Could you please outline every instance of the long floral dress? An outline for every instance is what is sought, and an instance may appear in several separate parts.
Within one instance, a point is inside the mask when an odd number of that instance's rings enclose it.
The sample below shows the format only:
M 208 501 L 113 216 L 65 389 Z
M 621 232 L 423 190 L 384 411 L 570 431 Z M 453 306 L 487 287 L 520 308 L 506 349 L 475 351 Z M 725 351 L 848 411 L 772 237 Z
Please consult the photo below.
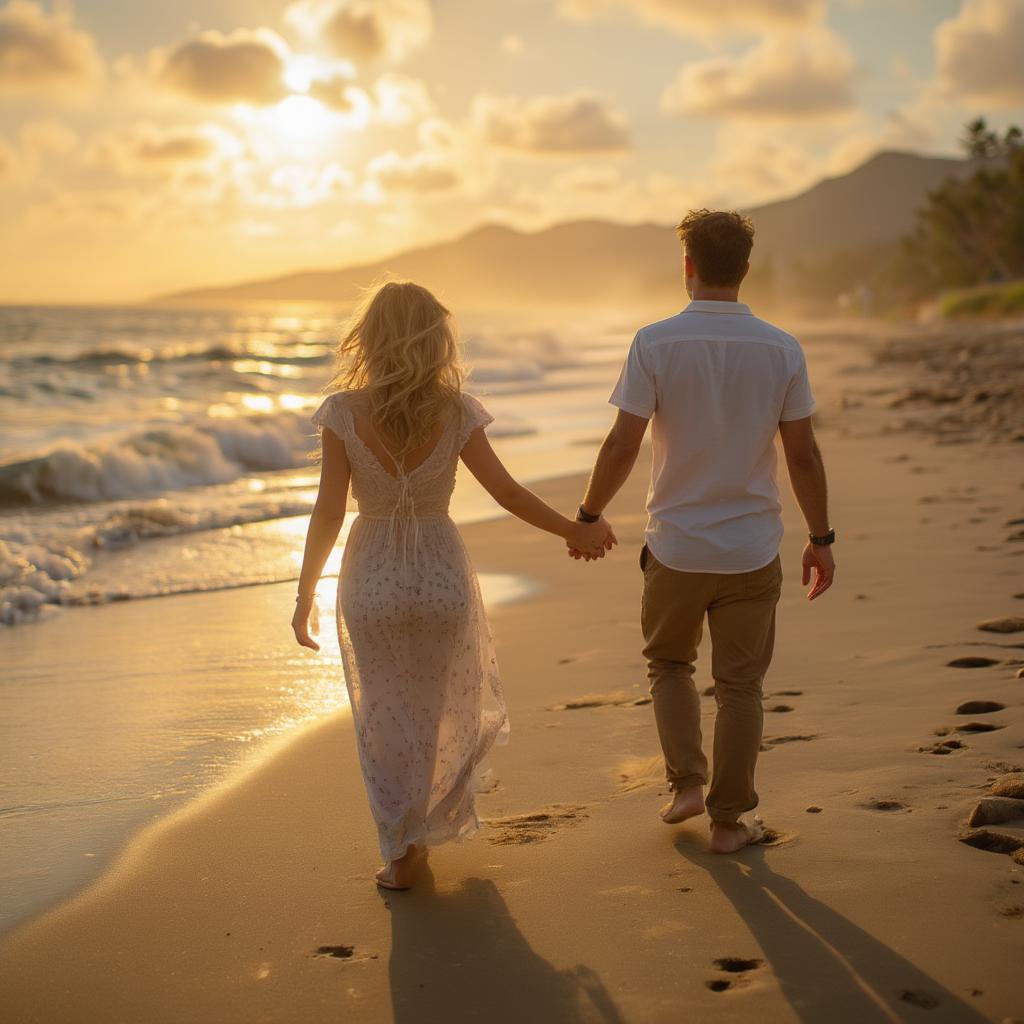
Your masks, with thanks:
M 448 512 L 460 453 L 473 430 L 493 420 L 477 399 L 464 394 L 458 415 L 451 417 L 427 459 L 409 472 L 386 468 L 355 432 L 351 404 L 356 393 L 338 392 L 326 398 L 312 416 L 316 426 L 329 428 L 345 443 L 358 513 L 346 542 L 338 584 L 337 621 L 340 646 L 364 779 L 385 860 L 400 858 L 411 843 L 436 844 L 473 835 L 479 827 L 473 796 L 483 774 L 482 760 L 494 744 L 508 741 L 508 721 L 495 655 L 476 575 L 460 535 Z

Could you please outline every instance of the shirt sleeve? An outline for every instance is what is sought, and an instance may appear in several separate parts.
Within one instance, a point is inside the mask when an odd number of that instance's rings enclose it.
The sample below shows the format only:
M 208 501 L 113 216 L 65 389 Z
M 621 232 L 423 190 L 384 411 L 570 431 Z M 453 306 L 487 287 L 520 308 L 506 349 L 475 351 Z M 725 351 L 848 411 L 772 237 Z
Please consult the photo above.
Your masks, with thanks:
M 798 361 L 794 372 L 789 382 L 780 417 L 780 421 L 788 421 L 806 418 L 816 410 L 816 403 L 810 386 L 805 357 L 802 350 L 798 350 Z
M 657 402 L 655 381 L 648 365 L 646 354 L 642 346 L 641 331 L 634 338 L 621 371 L 618 381 L 610 397 L 609 403 L 624 411 L 648 420 L 655 413 Z

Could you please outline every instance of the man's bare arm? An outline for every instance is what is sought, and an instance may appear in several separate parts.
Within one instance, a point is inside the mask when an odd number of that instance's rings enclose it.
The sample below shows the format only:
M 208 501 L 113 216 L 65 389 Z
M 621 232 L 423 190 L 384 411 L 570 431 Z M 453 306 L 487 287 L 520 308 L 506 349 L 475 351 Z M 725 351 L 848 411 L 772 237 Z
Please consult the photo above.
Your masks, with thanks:
M 593 515 L 601 515 L 629 477 L 642 444 L 649 420 L 620 410 L 600 450 L 583 499 L 583 509 Z
M 821 536 L 829 532 L 827 482 L 823 460 L 814 435 L 811 417 L 781 422 L 779 428 L 793 492 L 804 515 L 810 535 Z M 804 585 L 809 583 L 812 570 L 815 574 L 815 582 L 808 596 L 812 601 L 832 585 L 835 571 L 834 558 L 830 547 L 813 545 L 808 542 L 802 557 L 802 576 Z

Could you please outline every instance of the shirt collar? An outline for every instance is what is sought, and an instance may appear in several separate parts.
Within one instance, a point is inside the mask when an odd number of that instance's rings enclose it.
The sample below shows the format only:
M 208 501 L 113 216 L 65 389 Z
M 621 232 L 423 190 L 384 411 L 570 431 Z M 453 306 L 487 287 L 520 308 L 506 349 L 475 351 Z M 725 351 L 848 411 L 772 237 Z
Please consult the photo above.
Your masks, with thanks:
M 691 300 L 682 312 L 691 312 L 745 315 L 753 315 L 748 305 L 739 302 L 712 300 Z

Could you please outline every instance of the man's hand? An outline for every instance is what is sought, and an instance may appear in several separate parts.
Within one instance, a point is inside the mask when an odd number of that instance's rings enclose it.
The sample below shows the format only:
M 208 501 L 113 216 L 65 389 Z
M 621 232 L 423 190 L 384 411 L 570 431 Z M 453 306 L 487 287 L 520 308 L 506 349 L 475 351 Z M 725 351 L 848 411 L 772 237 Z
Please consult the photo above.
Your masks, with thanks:
M 318 608 L 313 595 L 301 596 L 297 600 L 295 610 L 291 624 L 298 644 L 316 651 L 320 649 L 318 643 L 311 638 L 310 631 L 315 635 L 319 633 L 319 623 Z
M 611 526 L 603 516 L 595 523 L 589 523 L 577 522 L 577 532 L 567 540 L 567 552 L 571 557 L 588 561 L 604 557 L 605 553 L 618 543 L 617 539 Z
M 808 543 L 803 551 L 802 560 L 802 583 L 806 586 L 810 581 L 813 568 L 815 575 L 814 583 L 807 595 L 809 600 L 813 600 L 829 589 L 834 579 L 835 567 L 831 546 L 818 546 Z

